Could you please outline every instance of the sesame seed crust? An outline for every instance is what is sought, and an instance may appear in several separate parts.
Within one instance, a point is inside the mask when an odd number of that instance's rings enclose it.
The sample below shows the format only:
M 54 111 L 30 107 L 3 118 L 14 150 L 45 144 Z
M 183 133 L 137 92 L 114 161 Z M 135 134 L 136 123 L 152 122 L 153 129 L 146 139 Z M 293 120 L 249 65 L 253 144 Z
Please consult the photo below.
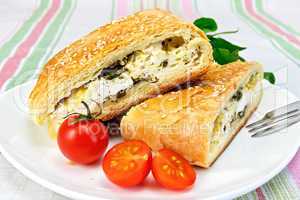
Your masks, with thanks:
M 153 151 L 157 151 L 165 147 L 173 150 L 187 159 L 191 164 L 203 167 L 208 168 L 213 162 L 223 151 L 240 129 L 245 123 L 257 106 L 261 97 L 262 91 L 258 92 L 256 99 L 254 99 L 247 114 L 236 130 L 232 137 L 227 140 L 227 144 L 216 155 L 213 160 L 209 154 L 213 128 L 216 119 L 223 109 L 231 100 L 233 94 L 250 78 L 252 74 L 259 73 L 260 75 L 259 84 L 261 84 L 263 70 L 260 64 L 255 62 L 245 62 L 238 61 L 222 66 L 212 65 L 208 68 L 207 73 L 194 80 L 195 86 L 175 92 L 170 92 L 158 97 L 152 98 L 145 101 L 147 108 L 143 108 L 139 105 L 132 107 L 121 120 L 121 134 L 124 139 L 134 139 L 141 140 L 150 146 Z
M 29 107 L 36 122 L 43 122 L 55 109 L 55 107 L 60 100 L 71 95 L 72 90 L 78 88 L 97 77 L 102 69 L 109 66 L 135 50 L 144 48 L 148 45 L 155 42 L 164 40 L 169 37 L 192 35 L 203 39 L 203 42 L 209 46 L 208 40 L 204 33 L 192 24 L 181 21 L 180 19 L 168 12 L 156 9 L 143 11 L 116 21 L 98 28 L 85 36 L 69 45 L 60 51 L 52 58 L 48 61 L 42 70 L 36 84 L 29 97 Z M 209 55 L 207 59 L 211 59 Z

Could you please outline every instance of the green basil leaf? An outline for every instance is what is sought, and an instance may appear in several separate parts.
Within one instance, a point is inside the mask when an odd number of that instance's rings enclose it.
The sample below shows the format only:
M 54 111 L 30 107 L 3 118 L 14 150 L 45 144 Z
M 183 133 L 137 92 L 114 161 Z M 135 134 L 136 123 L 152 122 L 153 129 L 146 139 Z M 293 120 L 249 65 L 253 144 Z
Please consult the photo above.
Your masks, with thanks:
M 212 35 L 207 35 L 213 48 L 213 55 L 216 62 L 222 65 L 228 63 L 233 62 L 240 59 L 240 60 L 244 61 L 245 59 L 239 56 L 239 52 L 247 48 L 243 47 L 234 44 L 226 40 L 221 38 L 217 38 Z M 194 22 L 194 24 L 205 32 L 212 32 L 217 30 L 217 25 L 215 21 L 213 19 L 209 18 L 200 18 Z M 232 33 L 234 32 L 229 32 Z
M 271 72 L 264 72 L 264 79 L 270 82 L 271 84 L 275 84 L 276 80 L 275 75 Z
M 232 43 L 227 41 L 227 40 L 221 38 L 217 38 L 210 36 L 209 35 L 210 42 L 214 49 L 215 48 L 220 48 L 227 49 L 231 52 L 235 51 L 236 50 L 241 51 L 247 48 L 244 47 L 241 47 Z
M 231 52 L 227 49 L 223 48 L 214 48 L 213 51 L 213 55 L 214 59 L 217 63 L 222 65 L 230 63 L 235 61 L 239 59 L 239 51 L 237 50 L 235 50 Z
M 200 18 L 194 21 L 194 25 L 203 30 L 205 33 L 212 32 L 216 31 L 218 27 L 217 28 L 217 24 L 214 19 L 210 18 L 207 18 L 204 17 Z

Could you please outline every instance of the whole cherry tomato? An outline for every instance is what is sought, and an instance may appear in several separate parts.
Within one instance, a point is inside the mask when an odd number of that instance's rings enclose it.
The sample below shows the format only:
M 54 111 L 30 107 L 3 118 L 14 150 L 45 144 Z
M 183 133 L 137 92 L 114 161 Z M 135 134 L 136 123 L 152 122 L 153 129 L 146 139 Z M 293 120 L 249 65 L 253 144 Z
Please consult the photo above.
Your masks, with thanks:
M 90 111 L 88 115 L 74 114 L 65 119 L 59 129 L 57 142 L 60 149 L 64 156 L 70 160 L 76 163 L 83 164 L 89 164 L 99 160 L 99 159 L 107 148 L 109 136 L 106 127 L 98 120 L 93 119 L 90 114 Z

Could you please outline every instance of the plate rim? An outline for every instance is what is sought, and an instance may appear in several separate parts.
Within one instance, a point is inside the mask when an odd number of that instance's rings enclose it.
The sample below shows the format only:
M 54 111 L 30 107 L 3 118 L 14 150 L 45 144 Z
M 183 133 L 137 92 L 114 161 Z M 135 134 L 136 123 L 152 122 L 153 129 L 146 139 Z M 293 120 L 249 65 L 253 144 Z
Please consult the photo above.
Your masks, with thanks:
M 22 173 L 26 177 L 45 188 L 49 189 L 51 191 L 66 197 L 74 199 L 83 200 L 107 200 L 112 199 L 106 196 L 110 193 L 105 192 L 104 195 L 107 197 L 94 196 L 75 191 L 66 188 L 62 186 L 57 185 L 48 180 L 43 178 L 37 174 L 30 170 L 25 167 L 15 159 L 10 154 L 3 146 L 0 141 L 0 151 L 5 159 L 16 169 Z M 251 183 L 247 183 L 246 186 L 231 191 L 216 195 L 212 197 L 206 197 L 205 200 L 213 200 L 234 198 L 252 191 L 264 184 L 281 172 L 290 162 L 296 154 L 299 149 L 300 145 L 300 140 L 297 146 L 295 145 L 286 158 L 279 163 L 276 168 L 267 173 L 256 181 Z M 23 87 L 27 87 L 35 81 L 31 80 L 1 94 L 0 99 L 5 98 L 5 96 L 14 91 Z M 279 89 L 287 91 L 289 96 L 290 94 L 297 99 L 300 99 L 286 88 L 281 88 L 275 85 L 270 86 L 275 87 Z M 189 199 L 191 197 L 186 197 Z M 152 197 L 148 199 L 153 199 Z

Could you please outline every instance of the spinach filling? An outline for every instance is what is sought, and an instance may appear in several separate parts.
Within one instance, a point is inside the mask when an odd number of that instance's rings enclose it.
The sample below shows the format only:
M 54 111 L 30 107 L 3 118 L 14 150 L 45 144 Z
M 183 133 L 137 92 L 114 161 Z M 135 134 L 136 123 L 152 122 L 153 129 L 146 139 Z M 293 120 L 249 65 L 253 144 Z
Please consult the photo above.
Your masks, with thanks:
M 245 106 L 243 110 L 243 111 L 238 112 L 237 115 L 240 119 L 244 117 L 247 109 L 247 106 Z
M 108 67 L 103 69 L 98 77 L 99 78 L 103 77 L 107 80 L 111 80 L 118 77 L 127 70 L 123 67 L 131 60 L 135 60 L 136 55 L 140 52 L 137 50 L 124 57 L 122 60 L 120 60 Z M 181 37 L 172 37 L 174 38 L 169 38 L 163 41 L 162 42 L 162 49 L 165 51 L 170 51 L 170 50 L 178 48 L 184 44 L 184 39 Z M 155 77 L 153 78 L 132 78 L 135 84 L 136 83 L 142 81 L 157 82 L 159 78 Z M 165 61 L 161 62 L 160 66 L 164 68 L 168 66 L 168 60 L 163 60 Z
M 102 77 L 108 80 L 111 80 L 120 76 L 124 71 L 124 70 L 123 66 L 119 65 L 114 65 L 116 66 L 111 66 L 107 68 L 103 69 L 99 77 Z
M 242 98 L 243 94 L 241 90 L 243 90 L 241 88 L 232 96 L 232 100 L 234 101 L 238 101 Z
M 103 77 L 104 78 L 107 80 L 111 80 L 118 77 L 124 72 L 127 71 L 124 68 L 124 67 L 128 62 L 128 61 L 132 55 L 133 56 L 134 53 L 132 53 L 127 56 L 126 56 L 121 60 L 118 61 L 112 65 L 108 67 L 103 69 L 98 77 L 99 78 Z

